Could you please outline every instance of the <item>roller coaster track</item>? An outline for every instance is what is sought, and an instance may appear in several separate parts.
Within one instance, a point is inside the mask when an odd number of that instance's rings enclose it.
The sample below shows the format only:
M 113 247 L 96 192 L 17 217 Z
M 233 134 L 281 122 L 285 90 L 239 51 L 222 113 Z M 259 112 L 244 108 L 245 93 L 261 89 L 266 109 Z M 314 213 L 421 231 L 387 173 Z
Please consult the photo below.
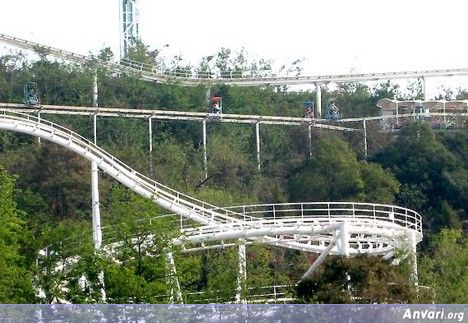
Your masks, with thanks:
M 129 60 L 122 60 L 119 64 L 100 60 L 95 57 L 82 55 L 4 34 L 0 34 L 0 41 L 16 47 L 34 51 L 40 51 L 55 57 L 82 64 L 85 63 L 97 64 L 113 71 L 129 73 L 145 81 L 158 82 L 177 82 L 184 85 L 196 85 L 202 83 L 221 83 L 240 86 L 279 85 L 322 84 L 332 82 L 336 83 L 364 81 L 373 81 L 395 79 L 401 79 L 418 78 L 438 76 L 459 76 L 468 75 L 468 68 L 413 71 L 353 74 L 304 76 L 285 76 L 267 75 L 260 77 L 245 75 L 230 75 L 227 77 L 218 77 L 210 74 L 202 75 L 196 74 L 190 71 L 174 71 L 162 70 L 154 66 L 141 63 Z
M 153 180 L 137 172 L 83 137 L 65 128 L 44 120 L 40 121 L 29 115 L 0 110 L 0 129 L 29 134 L 60 145 L 97 164 L 100 169 L 138 194 L 150 199 L 160 206 L 180 216 L 182 220 L 192 220 L 199 225 L 182 226 L 182 236 L 173 242 L 178 245 L 202 245 L 209 242 L 222 243 L 226 240 L 243 239 L 253 240 L 289 248 L 313 252 L 321 252 L 330 246 L 332 253 L 340 253 L 339 248 L 331 245 L 336 237 L 336 232 L 342 230 L 342 223 L 348 223 L 350 253 L 368 252 L 378 254 L 387 254 L 403 245 L 402 236 L 412 233 L 417 241 L 422 240 L 421 216 L 414 211 L 394 206 L 373 204 L 332 202 L 320 203 L 307 203 L 261 206 L 246 206 L 230 208 L 219 208 L 176 191 Z

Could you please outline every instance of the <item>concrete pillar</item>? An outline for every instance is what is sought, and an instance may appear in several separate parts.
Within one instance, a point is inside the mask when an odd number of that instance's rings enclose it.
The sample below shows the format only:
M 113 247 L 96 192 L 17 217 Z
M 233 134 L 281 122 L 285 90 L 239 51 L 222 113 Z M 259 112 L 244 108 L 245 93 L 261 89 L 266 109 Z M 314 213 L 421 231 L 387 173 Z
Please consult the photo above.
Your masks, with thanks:
M 247 276 L 246 269 L 246 251 L 245 240 L 243 239 L 239 239 L 238 260 L 239 263 L 238 267 L 237 288 L 236 299 L 236 303 L 246 303 L 246 301 L 242 294 L 245 292 L 246 288 L 246 280 Z
M 316 107 L 315 112 L 316 110 L 316 118 L 321 118 L 322 112 L 322 107 L 321 90 L 321 86 L 320 82 L 315 84 L 316 88 L 316 104 L 315 102 Z
M 207 157 L 207 132 L 206 123 L 206 119 L 204 119 L 202 123 L 203 125 L 203 141 L 204 159 L 204 163 L 205 179 L 209 178 L 208 177 Z

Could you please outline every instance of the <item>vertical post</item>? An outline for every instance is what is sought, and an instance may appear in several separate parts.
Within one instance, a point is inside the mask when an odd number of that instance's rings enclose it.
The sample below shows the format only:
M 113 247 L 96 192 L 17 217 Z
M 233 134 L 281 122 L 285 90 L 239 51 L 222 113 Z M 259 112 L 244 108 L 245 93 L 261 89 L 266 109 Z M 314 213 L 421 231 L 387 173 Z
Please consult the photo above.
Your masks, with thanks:
M 260 149 L 260 134 L 259 127 L 260 123 L 258 121 L 256 124 L 256 147 L 257 163 L 258 169 L 260 172 L 261 168 Z
M 246 270 L 246 251 L 245 240 L 243 239 L 239 239 L 238 259 L 239 263 L 238 270 L 237 284 L 236 303 L 245 303 L 246 301 L 244 297 L 242 297 L 246 295 L 242 295 L 246 288 L 246 279 L 247 275 Z
M 209 178 L 208 177 L 208 173 L 207 158 L 207 134 L 206 123 L 206 119 L 204 119 L 202 123 L 203 125 L 203 141 L 204 157 L 204 161 L 205 179 Z
M 348 226 L 347 221 L 343 221 L 340 226 L 338 240 L 338 252 L 342 255 L 348 257 L 349 255 L 349 239 Z
M 309 153 L 309 157 L 312 157 L 312 138 L 311 129 L 311 125 L 308 125 L 308 139 Z
M 96 162 L 92 160 L 91 165 L 91 170 L 92 192 L 92 212 L 93 234 L 93 239 L 94 245 L 96 249 L 100 249 L 102 242 L 102 236 L 100 220 L 100 204 L 99 199 L 98 176 L 98 167 Z
M 41 114 L 39 110 L 37 117 L 38 119 L 38 123 L 41 123 Z M 38 144 L 41 144 L 41 138 L 39 137 L 37 137 Z
M 363 124 L 364 140 L 364 153 L 365 159 L 367 159 L 368 153 L 367 136 L 366 121 L 367 120 L 363 119 Z
M 171 289 L 171 295 L 170 299 L 171 303 L 174 303 L 174 298 L 176 303 L 181 304 L 183 303 L 182 295 L 181 293 L 180 284 L 178 280 L 177 275 L 175 264 L 172 252 L 168 252 L 166 255 L 167 257 L 170 275 L 169 278 L 169 282 Z
M 96 112 L 93 116 L 93 129 L 94 143 L 96 146 L 97 142 L 97 115 Z
M 396 124 L 398 127 L 399 123 L 399 115 L 398 106 L 398 102 L 396 102 Z
M 97 76 L 97 72 L 96 70 L 94 75 L 93 82 L 93 95 L 92 99 L 93 107 L 98 107 L 98 87 Z
M 96 162 L 92 160 L 91 165 L 91 175 L 92 197 L 92 222 L 93 240 L 94 246 L 96 251 L 101 249 L 102 243 L 102 232 L 101 227 L 99 194 L 98 179 L 98 167 Z M 98 280 L 101 286 L 101 298 L 104 303 L 106 300 L 106 294 L 104 284 L 104 273 L 102 270 L 98 275 Z
M 410 281 L 415 284 L 414 285 L 418 286 L 418 277 L 417 264 L 416 237 L 416 233 L 414 229 L 408 229 L 408 244 L 407 249 L 408 257 L 410 257 L 410 262 L 412 267 L 412 271 L 410 275 Z
M 322 111 L 321 96 L 321 85 L 318 83 L 315 84 L 316 88 L 316 118 L 321 118 Z
M 429 100 L 429 96 L 427 92 L 426 79 L 426 77 L 422 77 L 423 87 L 423 97 L 424 101 L 428 101 Z
M 152 126 L 152 117 L 149 117 L 148 121 L 149 139 L 149 154 L 150 172 L 151 176 L 153 177 L 153 145 Z
M 444 127 L 447 127 L 447 123 L 446 108 L 446 102 L 444 99 L 443 104 L 443 111 L 444 117 L 443 115 L 444 121 Z

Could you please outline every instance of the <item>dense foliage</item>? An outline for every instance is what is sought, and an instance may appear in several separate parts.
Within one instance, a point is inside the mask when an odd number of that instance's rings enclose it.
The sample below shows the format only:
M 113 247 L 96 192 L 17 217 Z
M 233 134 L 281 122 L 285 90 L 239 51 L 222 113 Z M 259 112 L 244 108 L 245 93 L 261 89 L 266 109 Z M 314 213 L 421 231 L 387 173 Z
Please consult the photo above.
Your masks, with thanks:
M 361 134 L 336 133 L 328 130 L 314 130 L 309 152 L 307 127 L 261 126 L 262 168 L 257 170 L 254 129 L 250 126 L 208 122 L 208 179 L 204 172 L 201 124 L 186 122 L 154 122 L 153 156 L 148 153 L 147 122 L 123 118 L 98 118 L 98 144 L 135 169 L 169 186 L 219 206 L 296 201 L 359 201 L 398 205 L 414 209 L 424 216 L 425 241 L 420 247 L 421 283 L 431 291 L 424 293 L 413 290 L 405 279 L 405 268 L 371 257 L 346 259 L 333 257 L 321 267 L 320 273 L 290 292 L 305 302 L 426 302 L 466 302 L 467 277 L 466 268 L 466 241 L 461 230 L 467 222 L 468 188 L 468 129 L 433 130 L 427 123 L 417 122 L 404 127 L 397 134 L 382 132 L 378 122 L 368 124 L 369 158 L 365 161 Z M 179 233 L 177 222 L 154 204 L 135 195 L 104 175 L 99 176 L 105 242 L 120 241 L 110 257 L 94 251 L 91 233 L 90 167 L 87 161 L 60 147 L 12 132 L 0 131 L 0 251 L 0 303 L 59 302 L 87 303 L 103 301 L 104 288 L 107 301 L 118 303 L 148 303 L 169 302 L 174 285 L 173 275 L 178 276 L 184 300 L 191 302 L 233 301 L 237 284 L 237 250 L 230 248 L 184 253 L 168 243 Z M 129 75 L 118 75 L 99 69 L 99 105 L 105 107 L 160 109 L 188 111 L 207 111 L 207 90 L 223 97 L 223 109 L 228 113 L 301 116 L 303 101 L 314 98 L 314 93 L 307 91 L 294 92 L 284 87 L 228 87 L 223 85 L 186 87 L 175 84 L 154 84 L 140 81 Z M 0 102 L 22 102 L 23 84 L 32 80 L 37 83 L 42 104 L 90 106 L 94 67 L 73 65 L 49 60 L 43 55 L 39 60 L 31 62 L 20 52 L 0 57 Z M 247 249 L 248 267 L 245 293 L 256 294 L 261 287 L 275 285 L 294 285 L 315 258 L 300 252 L 262 245 L 248 245 Z M 411 94 L 401 94 L 399 87 L 388 82 L 370 88 L 363 84 L 344 84 L 322 94 L 324 102 L 334 96 L 343 116 L 377 115 L 376 101 L 384 97 L 420 96 L 417 86 Z M 236 76 L 253 65 L 258 76 L 270 68 L 267 61 L 247 62 L 242 52 L 236 55 L 223 48 L 218 54 L 204 58 L 197 69 L 201 73 L 209 71 Z M 88 138 L 92 137 L 92 120 L 88 117 L 47 115 L 48 119 L 70 128 Z M 132 58 L 149 63 L 160 63 L 157 52 L 150 52 L 141 44 L 131 52 Z M 168 268 L 168 256 L 172 252 L 178 272 Z M 56 266 L 69 260 L 76 259 L 64 269 Z M 181 68 L 176 58 L 167 68 Z M 102 51 L 101 57 L 109 57 L 109 51 Z

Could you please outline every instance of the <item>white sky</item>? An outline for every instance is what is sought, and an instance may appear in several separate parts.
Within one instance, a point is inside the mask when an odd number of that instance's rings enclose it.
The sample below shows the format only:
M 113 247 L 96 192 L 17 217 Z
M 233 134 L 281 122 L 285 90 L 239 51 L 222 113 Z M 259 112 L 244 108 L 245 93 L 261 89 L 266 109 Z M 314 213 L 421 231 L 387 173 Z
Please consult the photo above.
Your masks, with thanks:
M 466 41 L 468 0 L 425 1 L 421 0 L 275 0 L 139 0 L 140 18 L 140 33 L 143 41 L 152 49 L 161 48 L 165 44 L 171 45 L 162 52 L 166 55 L 180 54 L 195 65 L 202 56 L 213 54 L 222 46 L 235 50 L 244 47 L 251 58 L 262 58 L 271 59 L 277 64 L 289 63 L 298 58 L 305 58 L 304 73 L 313 75 L 358 72 L 373 72 L 468 67 L 468 59 Z M 3 0 L 0 9 L 0 32 L 83 54 L 96 53 L 102 48 L 110 46 L 115 54 L 119 54 L 119 0 Z M 468 77 L 428 81 L 428 91 L 433 92 L 443 83 L 453 86 L 462 85 L 468 88 Z

